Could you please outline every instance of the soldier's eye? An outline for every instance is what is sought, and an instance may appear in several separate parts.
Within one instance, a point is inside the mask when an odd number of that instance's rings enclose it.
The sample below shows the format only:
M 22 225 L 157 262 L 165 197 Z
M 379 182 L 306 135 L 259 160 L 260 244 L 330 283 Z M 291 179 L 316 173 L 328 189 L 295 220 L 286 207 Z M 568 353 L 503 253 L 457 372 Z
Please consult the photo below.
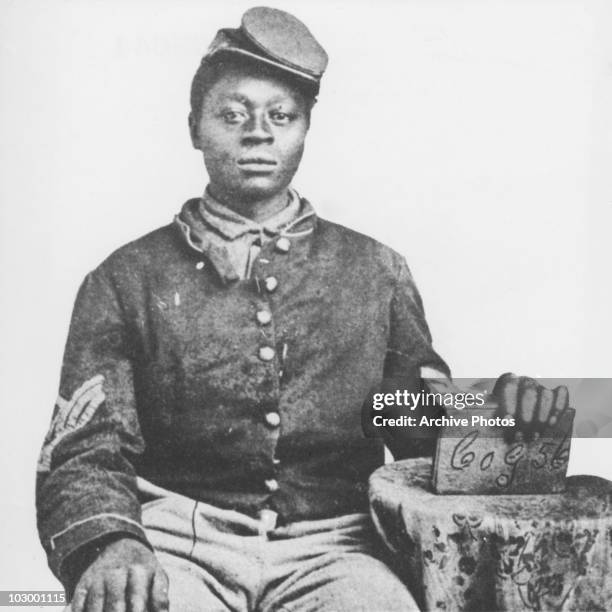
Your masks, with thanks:
M 235 124 L 239 123 L 245 119 L 245 113 L 235 110 L 227 109 L 222 114 L 223 120 L 227 123 L 231 124 Z
M 288 123 L 293 120 L 295 116 L 291 114 L 279 110 L 275 110 L 270 113 L 271 119 L 277 124 L 284 124 Z

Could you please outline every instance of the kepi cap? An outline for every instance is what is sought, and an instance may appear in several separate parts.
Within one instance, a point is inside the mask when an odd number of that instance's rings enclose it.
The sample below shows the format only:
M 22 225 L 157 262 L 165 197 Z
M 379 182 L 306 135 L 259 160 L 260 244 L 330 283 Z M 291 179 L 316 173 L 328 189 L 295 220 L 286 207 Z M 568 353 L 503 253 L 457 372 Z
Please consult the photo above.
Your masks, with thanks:
M 245 12 L 242 17 L 240 28 L 234 29 L 226 28 L 219 30 L 202 60 L 202 64 L 223 53 L 238 54 L 275 67 L 300 79 L 312 89 L 315 95 L 318 93 L 321 78 L 327 66 L 329 56 L 303 23 L 291 14 L 277 9 L 266 7 L 253 7 Z

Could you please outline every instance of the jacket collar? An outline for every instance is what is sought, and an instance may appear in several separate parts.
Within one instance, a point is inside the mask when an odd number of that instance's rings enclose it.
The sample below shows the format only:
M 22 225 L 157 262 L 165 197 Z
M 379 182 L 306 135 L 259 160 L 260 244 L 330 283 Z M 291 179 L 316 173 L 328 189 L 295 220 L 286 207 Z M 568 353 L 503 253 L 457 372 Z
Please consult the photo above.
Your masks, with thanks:
M 298 216 L 300 208 L 299 195 L 294 190 L 289 191 L 287 205 L 280 211 L 262 222 L 256 222 L 234 211 L 214 198 L 208 187 L 199 203 L 197 211 L 204 223 L 223 237 L 229 240 L 234 240 L 250 233 L 258 235 L 264 233 L 271 235 L 275 235 Z
M 258 224 L 235 213 L 232 213 L 241 219 L 233 218 L 231 224 L 227 225 L 223 224 L 222 231 L 219 223 L 211 226 L 209 217 L 202 214 L 205 209 L 204 198 L 196 198 L 188 200 L 182 207 L 180 212 L 174 217 L 174 223 L 177 227 L 182 238 L 190 248 L 206 256 L 212 264 L 225 284 L 240 279 L 231 263 L 227 248 L 222 241 L 213 238 L 213 233 L 224 235 L 230 240 L 232 234 L 236 237 L 250 231 L 264 231 L 272 234 L 289 238 L 300 238 L 310 235 L 314 230 L 317 219 L 316 212 L 308 200 L 300 197 L 298 193 L 292 190 L 292 195 L 297 203 L 297 213 L 292 214 L 290 220 L 279 225 L 277 215 L 262 224 Z M 243 225 L 242 219 L 250 223 Z M 277 223 L 270 224 L 275 218 Z M 250 225 L 256 226 L 255 230 Z

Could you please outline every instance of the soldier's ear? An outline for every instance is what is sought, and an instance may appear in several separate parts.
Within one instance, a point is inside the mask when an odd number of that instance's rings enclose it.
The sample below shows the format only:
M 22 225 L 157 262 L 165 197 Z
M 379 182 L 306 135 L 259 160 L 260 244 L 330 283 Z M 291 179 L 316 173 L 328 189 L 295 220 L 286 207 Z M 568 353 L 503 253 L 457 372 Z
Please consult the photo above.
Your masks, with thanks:
M 307 126 L 309 130 L 311 123 L 312 110 L 317 102 L 317 98 L 316 97 L 307 101 Z
M 192 112 L 190 112 L 188 118 L 188 122 L 190 135 L 193 147 L 196 149 L 200 150 L 201 148 L 200 133 L 199 135 L 198 123 L 195 118 Z

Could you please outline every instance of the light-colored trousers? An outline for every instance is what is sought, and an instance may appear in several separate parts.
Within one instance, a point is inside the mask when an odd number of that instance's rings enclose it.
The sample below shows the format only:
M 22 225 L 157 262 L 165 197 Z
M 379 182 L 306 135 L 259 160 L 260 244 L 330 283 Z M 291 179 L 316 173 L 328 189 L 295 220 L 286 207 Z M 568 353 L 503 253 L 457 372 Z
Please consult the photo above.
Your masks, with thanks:
M 276 514 L 263 512 L 260 521 L 235 511 L 225 510 L 178 495 L 170 495 L 143 504 L 143 522 L 148 538 L 169 578 L 170 612 L 404 612 L 419 611 L 416 603 L 404 584 L 381 558 L 381 550 L 368 514 L 353 514 L 325 520 L 297 522 L 281 527 L 275 527 Z
M 143 506 L 143 520 L 148 537 L 169 577 L 171 612 L 244 612 L 248 611 L 269 612 L 408 612 L 418 609 L 407 588 L 380 558 L 377 538 L 368 514 L 354 514 L 331 519 L 294 523 L 274 529 L 274 515 L 265 514 L 258 520 L 234 511 L 224 510 L 180 496 L 173 496 L 149 502 Z

